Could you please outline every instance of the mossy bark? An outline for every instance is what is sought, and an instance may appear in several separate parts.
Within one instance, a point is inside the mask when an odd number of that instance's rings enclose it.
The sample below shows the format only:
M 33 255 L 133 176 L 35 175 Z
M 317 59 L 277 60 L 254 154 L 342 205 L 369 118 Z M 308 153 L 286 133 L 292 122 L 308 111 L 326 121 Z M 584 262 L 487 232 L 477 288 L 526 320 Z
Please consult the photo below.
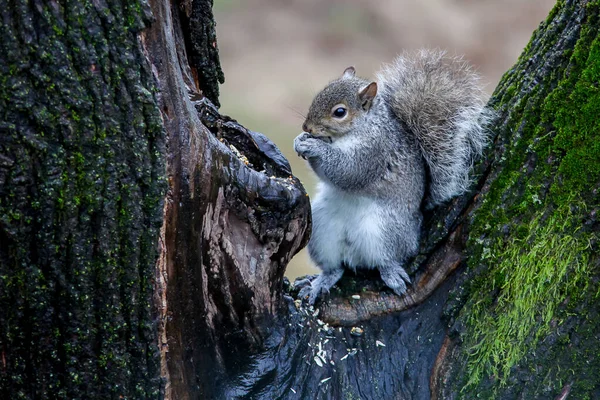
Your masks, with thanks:
M 516 65 L 503 78 L 489 103 L 498 111 L 498 118 L 493 128 L 497 135 L 490 157 L 489 172 L 476 208 L 469 218 L 468 267 L 456 292 L 456 301 L 447 311 L 453 323 L 444 350 L 446 356 L 440 366 L 437 395 L 440 399 L 463 398 L 535 399 L 562 398 L 592 399 L 600 397 L 600 316 L 597 308 L 600 276 L 598 240 L 598 219 L 600 174 L 600 1 L 560 1 L 535 33 Z
M 596 306 L 599 291 L 598 220 L 599 161 L 600 1 L 559 2 L 493 96 L 491 103 L 499 115 L 492 129 L 497 135 L 486 159 L 476 169 L 478 181 L 470 193 L 427 215 L 421 252 L 408 269 L 415 281 L 408 295 L 398 299 L 374 276 L 348 276 L 316 310 L 295 303 L 282 276 L 287 262 L 306 242 L 311 223 L 308 196 L 275 146 L 263 136 L 218 113 L 218 84 L 221 80 L 210 0 L 171 2 L 152 0 L 147 3 L 79 2 L 60 5 L 12 1 L 3 11 L 0 71 L 0 397 L 7 398 L 377 398 L 599 398 L 600 317 Z
M 152 313 L 152 285 L 162 201 L 166 187 L 164 177 L 165 137 L 154 93 L 154 79 L 137 37 L 151 19 L 148 5 L 143 2 L 65 2 L 13 1 L 2 4 L 0 33 L 0 236 L 0 399 L 91 398 L 159 398 L 161 387 L 155 325 Z
M 285 304 L 282 296 L 284 265 L 305 244 L 310 221 L 309 200 L 299 181 L 291 175 L 289 164 L 270 140 L 219 114 L 213 104 L 218 102 L 218 82 L 222 82 L 210 0 L 172 2 L 153 0 L 147 2 L 11 2 L 2 6 L 0 78 L 0 367 L 0 398 L 215 398 L 224 392 L 239 355 L 262 347 Z

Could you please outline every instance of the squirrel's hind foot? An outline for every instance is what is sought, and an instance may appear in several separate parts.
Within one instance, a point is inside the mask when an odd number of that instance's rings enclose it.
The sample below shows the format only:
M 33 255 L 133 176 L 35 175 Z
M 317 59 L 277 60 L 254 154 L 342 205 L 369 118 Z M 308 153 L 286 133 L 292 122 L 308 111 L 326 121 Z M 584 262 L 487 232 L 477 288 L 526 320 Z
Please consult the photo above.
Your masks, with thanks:
M 343 274 L 344 270 L 342 268 L 326 273 L 324 272 L 313 280 L 306 279 L 296 282 L 294 286 L 298 287 L 304 285 L 299 293 L 299 298 L 303 300 L 307 299 L 309 305 L 314 305 L 318 297 L 323 293 L 328 293 L 331 288 L 339 281 Z
M 407 290 L 407 284 L 412 283 L 407 273 L 399 263 L 395 263 L 388 266 L 379 268 L 380 274 L 382 279 L 386 285 L 394 291 L 397 295 L 401 296 L 405 294 Z

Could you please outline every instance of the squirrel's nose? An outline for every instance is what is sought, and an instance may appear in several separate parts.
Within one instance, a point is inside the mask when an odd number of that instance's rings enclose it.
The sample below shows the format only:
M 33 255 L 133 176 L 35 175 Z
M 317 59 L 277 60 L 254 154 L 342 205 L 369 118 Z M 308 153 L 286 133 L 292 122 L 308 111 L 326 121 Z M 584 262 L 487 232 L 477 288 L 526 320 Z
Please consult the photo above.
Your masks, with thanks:
M 310 130 L 306 123 L 303 123 L 302 127 L 303 131 L 310 133 L 312 133 L 312 130 Z

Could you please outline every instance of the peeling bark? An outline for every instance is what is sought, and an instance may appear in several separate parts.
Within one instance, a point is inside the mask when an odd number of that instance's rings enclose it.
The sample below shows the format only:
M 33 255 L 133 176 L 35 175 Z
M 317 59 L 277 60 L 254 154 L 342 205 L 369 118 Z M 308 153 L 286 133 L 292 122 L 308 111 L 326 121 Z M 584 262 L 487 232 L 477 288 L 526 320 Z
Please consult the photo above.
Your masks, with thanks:
M 294 301 L 295 291 L 283 277 L 286 263 L 309 240 L 310 201 L 280 151 L 266 138 L 218 112 L 218 82 L 222 82 L 210 0 L 168 2 L 153 0 L 132 5 L 83 3 L 80 8 L 13 2 L 3 14 L 0 102 L 0 208 L 0 398 L 295 398 L 440 398 L 559 398 L 598 395 L 597 361 L 599 321 L 593 294 L 598 292 L 597 197 L 600 159 L 590 132 L 596 132 L 598 66 L 600 2 L 569 1 L 558 4 L 515 66 L 504 78 L 490 103 L 498 110 L 495 144 L 475 170 L 477 182 L 469 193 L 426 215 L 421 250 L 407 269 L 414 281 L 406 296 L 398 297 L 385 287 L 375 272 L 347 276 L 315 309 Z M 561 304 L 549 310 L 550 322 L 535 314 L 541 335 L 531 334 L 520 359 L 510 365 L 482 360 L 497 369 L 478 371 L 473 349 L 486 343 L 485 328 L 503 315 L 511 273 L 520 274 L 532 264 L 514 246 L 529 248 L 547 239 L 547 254 L 564 239 L 578 248 L 574 263 L 566 266 L 567 279 L 550 276 Z M 514 339 L 495 326 L 498 342 L 512 344 Z M 512 270 L 500 269 L 514 259 Z
M 291 257 L 305 244 L 309 217 L 309 201 L 299 181 L 291 175 L 289 164 L 274 145 L 261 134 L 249 131 L 229 118 L 220 115 L 209 99 L 215 99 L 215 91 L 196 86 L 197 78 L 214 74 L 215 65 L 197 62 L 197 55 L 205 52 L 197 46 L 213 46 L 211 42 L 195 40 L 194 32 L 201 31 L 204 38 L 214 36 L 212 15 L 206 12 L 207 2 L 191 2 L 184 11 L 193 18 L 181 18 L 175 6 L 154 0 L 151 4 L 158 23 L 148 29 L 144 43 L 159 82 L 160 104 L 168 137 L 167 173 L 170 183 L 164 211 L 163 244 L 157 270 L 161 280 L 157 280 L 156 292 L 161 294 L 161 325 L 163 374 L 168 377 L 166 398 L 215 398 L 228 384 L 229 372 L 249 350 L 262 348 L 282 307 L 281 291 L 285 266 Z M 164 26 L 171 26 L 172 30 L 165 31 Z

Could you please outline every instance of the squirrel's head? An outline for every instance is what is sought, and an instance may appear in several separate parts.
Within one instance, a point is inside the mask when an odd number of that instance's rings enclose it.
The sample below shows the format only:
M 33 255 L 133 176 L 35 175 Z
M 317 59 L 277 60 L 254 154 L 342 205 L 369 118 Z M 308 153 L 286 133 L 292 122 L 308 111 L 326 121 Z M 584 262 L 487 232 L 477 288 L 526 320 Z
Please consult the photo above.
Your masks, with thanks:
M 353 130 L 354 122 L 369 111 L 377 92 L 377 83 L 368 81 L 355 77 L 355 67 L 347 67 L 341 77 L 329 83 L 314 99 L 310 107 L 305 121 L 302 127 L 304 131 L 309 133 L 316 137 L 328 137 L 332 139 L 338 138 Z

